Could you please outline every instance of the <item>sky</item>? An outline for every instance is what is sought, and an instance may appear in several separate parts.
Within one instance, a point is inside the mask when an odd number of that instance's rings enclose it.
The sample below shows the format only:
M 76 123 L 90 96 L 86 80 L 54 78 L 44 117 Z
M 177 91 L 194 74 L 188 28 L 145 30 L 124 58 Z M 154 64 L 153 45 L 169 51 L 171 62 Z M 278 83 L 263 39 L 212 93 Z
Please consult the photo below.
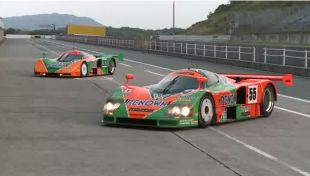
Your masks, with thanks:
M 149 0 L 141 1 L 121 1 L 117 0 L 111 1 L 87 0 L 82 1 L 80 0 L 22 0 L 0 0 L 0 17 L 6 17 L 27 15 L 51 13 L 72 14 L 78 16 L 85 16 L 93 19 L 106 26 L 118 27 L 122 27 L 126 26 L 131 27 L 136 27 L 146 29 L 159 29 L 172 27 L 172 13 L 173 1 L 164 0 L 154 1 Z M 216 0 L 194 1 L 193 0 L 181 1 L 175 0 L 175 26 L 177 27 L 186 28 L 199 21 L 205 20 L 209 12 L 213 12 L 220 4 L 227 4 L 229 0 Z

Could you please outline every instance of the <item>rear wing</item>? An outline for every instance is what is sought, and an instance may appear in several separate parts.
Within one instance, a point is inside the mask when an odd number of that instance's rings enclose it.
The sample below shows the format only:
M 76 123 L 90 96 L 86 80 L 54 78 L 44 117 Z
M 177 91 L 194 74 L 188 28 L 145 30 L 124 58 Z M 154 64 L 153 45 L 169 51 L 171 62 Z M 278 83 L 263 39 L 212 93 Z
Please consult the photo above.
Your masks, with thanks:
M 114 55 L 114 58 L 118 61 L 123 61 L 124 59 L 124 54 L 122 53 L 117 54 L 119 55 Z
M 111 58 L 111 57 L 118 61 L 123 61 L 124 59 L 124 54 L 122 53 L 120 53 L 116 55 L 107 55 L 102 53 L 100 54 L 93 55 L 97 58 L 103 57 L 107 57 Z
M 287 74 L 280 76 L 270 75 L 250 74 L 220 74 L 229 78 L 234 79 L 266 79 L 274 81 L 281 81 L 287 86 L 291 86 L 293 85 L 292 74 Z

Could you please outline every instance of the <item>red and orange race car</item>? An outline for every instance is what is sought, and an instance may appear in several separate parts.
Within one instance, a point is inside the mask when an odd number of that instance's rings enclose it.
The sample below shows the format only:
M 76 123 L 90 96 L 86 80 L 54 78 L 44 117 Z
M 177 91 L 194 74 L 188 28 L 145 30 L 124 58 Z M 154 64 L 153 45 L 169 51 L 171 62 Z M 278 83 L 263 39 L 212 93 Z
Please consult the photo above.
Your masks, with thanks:
M 81 51 L 77 50 L 70 50 L 62 54 L 59 58 L 51 59 L 44 56 L 36 61 L 34 68 L 34 74 L 41 76 L 52 76 L 77 77 L 96 76 L 109 74 L 113 74 L 115 71 L 117 61 L 123 61 L 123 54 L 115 55 L 108 55 L 104 54 L 94 55 Z
M 127 75 L 127 84 L 116 89 L 107 100 L 104 106 L 102 124 L 120 124 L 139 125 L 163 127 L 189 127 L 196 126 L 205 127 L 212 124 L 248 119 L 259 117 L 266 117 L 270 116 L 273 110 L 275 101 L 277 100 L 277 89 L 273 81 L 281 81 L 288 86 L 292 86 L 292 75 L 288 74 L 283 76 L 261 75 L 233 74 L 217 74 L 206 70 L 198 69 L 185 69 L 171 72 L 158 83 L 153 85 L 143 87 L 128 85 L 129 79 L 133 79 L 134 75 Z

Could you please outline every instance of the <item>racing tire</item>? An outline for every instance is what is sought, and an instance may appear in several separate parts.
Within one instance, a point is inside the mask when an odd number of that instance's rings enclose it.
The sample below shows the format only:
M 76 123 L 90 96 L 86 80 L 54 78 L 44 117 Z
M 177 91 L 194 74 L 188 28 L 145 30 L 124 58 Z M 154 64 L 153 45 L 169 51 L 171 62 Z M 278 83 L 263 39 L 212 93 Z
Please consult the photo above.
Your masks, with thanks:
M 275 92 L 272 86 L 270 85 L 268 85 L 264 90 L 262 99 L 260 105 L 261 115 L 264 117 L 269 117 L 271 114 L 274 108 L 275 100 Z
M 81 64 L 80 71 L 81 77 L 85 77 L 88 76 L 88 71 L 86 62 L 84 62 Z
M 199 127 L 204 128 L 205 128 L 211 124 L 212 123 L 213 123 L 216 118 L 215 111 L 215 104 L 212 96 L 208 94 L 207 94 L 203 96 L 200 102 L 198 116 L 198 123 Z
M 114 59 L 111 59 L 109 63 L 108 70 L 108 74 L 112 75 L 113 74 L 114 74 L 116 67 L 116 63 Z

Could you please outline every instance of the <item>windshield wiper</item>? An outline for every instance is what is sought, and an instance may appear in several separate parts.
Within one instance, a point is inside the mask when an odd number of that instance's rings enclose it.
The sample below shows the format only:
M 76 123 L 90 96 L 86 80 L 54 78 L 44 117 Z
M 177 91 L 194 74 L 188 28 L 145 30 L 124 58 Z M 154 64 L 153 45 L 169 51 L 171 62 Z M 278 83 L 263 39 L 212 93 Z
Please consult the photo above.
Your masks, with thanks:
M 173 85 L 176 83 L 176 79 L 179 77 L 174 78 L 169 84 L 168 84 L 166 88 L 165 87 L 162 93 L 165 94 L 171 87 Z

